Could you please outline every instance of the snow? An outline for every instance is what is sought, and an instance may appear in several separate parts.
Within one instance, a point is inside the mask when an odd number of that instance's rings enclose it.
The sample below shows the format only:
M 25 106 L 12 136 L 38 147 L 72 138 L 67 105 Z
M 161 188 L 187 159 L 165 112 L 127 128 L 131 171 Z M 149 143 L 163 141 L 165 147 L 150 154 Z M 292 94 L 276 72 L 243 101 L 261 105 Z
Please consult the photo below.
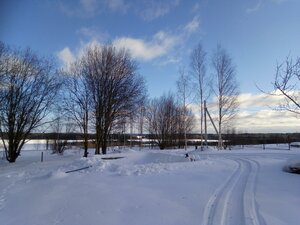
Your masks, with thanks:
M 297 157 L 294 157 L 288 160 L 285 165 L 283 169 L 284 171 L 289 172 L 295 172 L 300 173 L 300 158 L 299 156 L 295 156 Z
M 151 225 L 155 224 L 170 225 L 266 225 L 298 225 L 300 218 L 299 212 L 300 206 L 300 175 L 286 172 L 281 169 L 300 158 L 300 148 L 292 148 L 289 152 L 287 146 L 270 145 L 264 150 L 258 146 L 254 146 L 242 148 L 236 147 L 232 150 L 218 151 L 212 148 L 204 151 L 188 149 L 189 155 L 197 161 L 191 161 L 185 158 L 185 150 L 176 150 L 122 149 L 118 152 L 109 151 L 107 156 L 94 156 L 91 151 L 88 158 L 81 158 L 83 151 L 75 150 L 67 150 L 63 156 L 50 154 L 50 151 L 44 151 L 44 162 L 40 162 L 40 151 L 24 151 L 14 164 L 10 164 L 4 160 L 0 160 L 0 225 L 70 225 L 85 224 L 94 225 L 118 225 L 122 224 L 135 225 Z M 103 160 L 104 157 L 115 157 L 119 159 Z M 81 168 L 85 169 L 66 173 Z

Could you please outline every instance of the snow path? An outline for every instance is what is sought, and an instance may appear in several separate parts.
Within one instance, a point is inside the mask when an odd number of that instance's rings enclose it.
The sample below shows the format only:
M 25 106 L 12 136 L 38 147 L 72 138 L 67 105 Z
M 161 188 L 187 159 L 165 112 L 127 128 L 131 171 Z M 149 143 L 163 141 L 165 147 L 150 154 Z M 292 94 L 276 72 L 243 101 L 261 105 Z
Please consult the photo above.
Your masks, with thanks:
M 228 224 L 235 225 L 265 225 L 265 222 L 258 212 L 258 208 L 255 197 L 255 185 L 257 180 L 257 176 L 259 168 L 259 164 L 253 160 L 238 158 L 230 158 L 238 165 L 234 171 L 222 185 L 221 184 L 210 198 L 205 208 L 204 212 L 202 225 L 224 225 Z

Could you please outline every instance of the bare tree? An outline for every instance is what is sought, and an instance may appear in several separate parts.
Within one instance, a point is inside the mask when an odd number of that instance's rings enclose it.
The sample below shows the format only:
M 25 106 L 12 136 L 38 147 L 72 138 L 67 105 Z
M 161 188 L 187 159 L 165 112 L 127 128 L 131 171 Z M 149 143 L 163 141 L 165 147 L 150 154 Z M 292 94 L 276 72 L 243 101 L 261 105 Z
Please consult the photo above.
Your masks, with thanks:
M 153 99 L 147 108 L 146 118 L 147 118 L 149 133 L 153 135 L 154 138 L 157 142 L 160 149 L 165 149 L 165 148 L 173 145 L 172 140 L 175 140 L 177 127 L 176 126 L 176 108 L 174 98 L 170 93 L 168 96 L 166 94 L 158 99 Z
M 206 53 L 203 49 L 202 45 L 199 43 L 195 48 L 192 53 L 191 56 L 191 62 L 190 64 L 193 80 L 195 84 L 196 88 L 196 96 L 197 102 L 200 106 L 200 122 L 201 144 L 201 149 L 203 149 L 203 137 L 204 105 L 204 101 L 208 99 L 210 95 L 211 91 L 211 79 L 207 76 L 206 71 Z
M 93 46 L 88 48 L 82 59 L 83 65 L 83 71 L 84 75 L 87 79 L 88 85 L 91 95 L 94 118 L 94 122 L 96 133 L 96 147 L 95 154 L 100 154 L 100 147 L 103 154 L 106 154 L 107 148 L 107 141 L 113 126 L 125 116 L 129 116 L 135 112 L 142 101 L 144 101 L 145 95 L 145 88 L 143 78 L 136 73 L 137 68 L 135 63 L 131 58 L 129 54 L 126 50 L 117 50 L 112 46 Z
M 238 107 L 238 86 L 235 75 L 235 68 L 233 64 L 232 60 L 228 53 L 219 45 L 213 55 L 212 61 L 212 65 L 214 72 L 215 79 L 215 83 L 213 89 L 217 99 L 218 117 L 218 134 L 219 140 L 218 145 L 219 149 L 223 149 L 223 142 L 222 138 L 223 126 L 232 120 L 236 114 Z
M 168 95 L 164 95 L 157 99 L 154 99 L 148 104 L 145 115 L 148 128 L 148 132 L 152 135 L 157 142 L 160 149 L 164 149 L 168 147 L 175 146 L 177 141 L 178 144 L 180 144 L 180 135 L 183 131 L 190 132 L 193 128 L 194 118 L 190 110 L 185 109 L 187 118 L 184 124 L 183 121 L 183 108 L 177 104 L 173 95 L 169 94 Z M 182 125 L 185 124 L 185 126 Z
M 87 157 L 88 155 L 89 128 L 89 124 L 91 115 L 91 94 L 88 85 L 87 78 L 84 72 L 84 65 L 81 59 L 79 59 L 70 65 L 66 70 L 61 72 L 64 74 L 66 80 L 65 85 L 66 83 L 66 90 L 64 101 L 64 105 L 69 117 L 72 118 L 79 127 L 83 137 L 84 153 L 83 157 Z
M 187 113 L 188 99 L 190 96 L 190 78 L 183 68 L 182 67 L 179 71 L 179 79 L 177 80 L 177 84 L 178 96 L 180 100 L 181 104 L 181 109 L 183 110 L 180 110 L 182 118 L 184 139 L 184 149 L 187 150 L 187 126 L 186 128 Z
M 29 49 L 25 50 L 13 50 L 7 47 L 4 47 L 5 51 L 0 56 L 1 77 L 0 100 L 1 104 L 0 109 L 0 135 L 5 149 L 6 159 L 10 162 L 15 162 L 21 151 L 26 139 L 28 139 L 31 131 L 43 124 L 43 120 L 47 115 L 52 104 L 55 96 L 59 87 L 54 71 L 54 66 L 49 59 L 39 57 Z
M 283 101 L 279 104 L 277 109 L 282 110 L 286 110 L 300 115 L 300 92 L 299 94 L 300 88 L 300 58 L 298 58 L 294 61 L 291 57 L 287 57 L 285 61 L 281 64 L 277 64 L 276 68 L 276 72 L 273 85 L 274 87 L 274 92 L 270 94 L 283 97 Z
M 63 153 L 67 146 L 68 141 L 66 137 L 64 138 L 63 139 L 62 134 L 65 133 L 65 134 L 71 132 L 69 124 L 67 124 L 65 120 L 65 116 L 66 114 L 60 109 L 55 112 L 55 117 L 51 122 L 51 129 L 54 135 L 52 147 L 52 153 L 55 154 L 63 154 Z

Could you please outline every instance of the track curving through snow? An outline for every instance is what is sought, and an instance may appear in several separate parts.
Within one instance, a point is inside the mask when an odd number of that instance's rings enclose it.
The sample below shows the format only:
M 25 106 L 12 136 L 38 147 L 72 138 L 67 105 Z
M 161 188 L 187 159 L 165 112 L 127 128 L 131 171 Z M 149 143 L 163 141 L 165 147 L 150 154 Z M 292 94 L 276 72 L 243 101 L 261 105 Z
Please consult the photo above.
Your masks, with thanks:
M 224 183 L 220 185 L 209 199 L 204 210 L 202 225 L 265 225 L 264 220 L 260 214 L 255 194 L 256 192 L 256 185 L 258 172 L 260 167 L 258 162 L 248 158 L 232 157 L 228 158 L 229 160 L 233 160 L 237 166 L 233 172 Z

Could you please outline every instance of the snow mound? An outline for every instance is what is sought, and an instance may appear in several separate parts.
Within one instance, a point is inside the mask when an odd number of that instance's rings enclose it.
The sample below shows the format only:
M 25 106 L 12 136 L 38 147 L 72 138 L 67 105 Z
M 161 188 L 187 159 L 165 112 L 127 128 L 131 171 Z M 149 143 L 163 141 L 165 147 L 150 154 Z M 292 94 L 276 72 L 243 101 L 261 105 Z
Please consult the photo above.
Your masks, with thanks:
M 67 175 L 65 172 L 59 169 L 49 174 L 49 178 L 52 179 L 60 179 L 66 177 Z
M 300 156 L 287 160 L 287 161 L 283 169 L 284 171 L 289 172 L 296 173 L 300 173 Z
M 69 164 L 63 166 L 58 169 L 59 170 L 63 171 L 66 173 L 74 171 L 75 173 L 75 171 L 79 173 L 87 173 L 92 171 L 90 170 L 97 171 L 102 171 L 105 166 L 105 163 L 100 156 L 95 156 L 87 158 L 82 158 L 75 160 Z M 93 168 L 94 169 L 89 169 L 89 168 Z
M 161 153 L 157 153 L 150 152 L 146 153 L 140 154 L 140 157 L 137 158 L 135 162 L 136 164 L 140 164 L 161 163 L 173 163 L 181 162 L 185 162 L 189 161 L 185 158 L 184 154 L 180 155 L 176 155 Z
M 294 142 L 290 143 L 290 146 L 293 147 L 298 147 L 299 149 L 300 145 L 300 142 Z

